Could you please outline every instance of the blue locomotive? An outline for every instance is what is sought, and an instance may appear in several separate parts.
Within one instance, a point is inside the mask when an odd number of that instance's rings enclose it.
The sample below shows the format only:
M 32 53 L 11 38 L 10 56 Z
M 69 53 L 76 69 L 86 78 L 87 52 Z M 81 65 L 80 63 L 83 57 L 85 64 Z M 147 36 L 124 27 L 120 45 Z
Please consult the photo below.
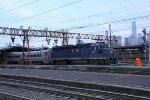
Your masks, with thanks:
M 117 63 L 117 57 L 116 53 L 113 49 L 108 47 L 104 42 L 99 42 L 97 43 L 93 43 L 81 44 L 65 46 L 57 46 L 52 48 L 51 57 L 50 59 L 52 64 L 72 64 L 76 63 L 97 64 L 102 64 Z

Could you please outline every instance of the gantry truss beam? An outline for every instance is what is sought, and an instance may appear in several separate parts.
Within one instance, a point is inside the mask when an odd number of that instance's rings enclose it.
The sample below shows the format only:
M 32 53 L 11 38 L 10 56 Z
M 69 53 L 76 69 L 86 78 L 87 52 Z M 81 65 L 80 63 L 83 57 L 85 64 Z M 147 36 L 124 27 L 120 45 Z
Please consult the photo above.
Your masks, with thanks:
M 72 38 L 76 39 L 77 38 L 81 39 L 85 39 L 100 40 L 110 40 L 110 37 L 108 37 L 104 35 L 87 34 L 77 33 L 64 32 L 58 31 L 50 31 L 46 28 L 43 30 L 35 30 L 30 28 L 26 29 L 23 29 L 22 26 L 19 30 L 19 28 L 12 28 L 4 27 L 0 27 L 0 35 L 5 35 L 20 36 L 24 36 L 24 33 L 27 32 L 28 32 L 28 36 L 35 37 L 40 37 L 55 38 L 64 38 L 64 36 L 67 36 L 67 38 Z M 113 40 L 113 37 L 111 37 L 111 40 Z

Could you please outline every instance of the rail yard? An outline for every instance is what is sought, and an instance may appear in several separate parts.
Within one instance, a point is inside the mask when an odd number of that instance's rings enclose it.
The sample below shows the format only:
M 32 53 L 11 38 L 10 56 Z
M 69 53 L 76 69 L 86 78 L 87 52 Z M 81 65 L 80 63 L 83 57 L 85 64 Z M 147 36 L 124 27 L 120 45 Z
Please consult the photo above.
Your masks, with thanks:
M 71 0 L 0 0 L 0 100 L 150 100 L 150 21 L 150 0 Z
M 35 93 L 33 93 L 32 97 L 28 93 L 27 97 L 25 94 L 22 98 L 28 98 L 33 99 L 37 92 L 42 96 L 38 97 L 35 98 L 41 98 L 46 96 L 44 95 L 49 95 L 49 98 L 61 98 L 60 100 L 63 98 L 67 98 L 68 100 L 81 99 L 96 100 L 111 99 L 115 100 L 122 99 L 129 99 L 134 100 L 132 99 L 139 100 L 148 100 L 150 99 L 149 90 L 149 83 L 150 77 L 148 76 L 133 75 L 127 74 L 129 75 L 123 74 L 110 74 L 106 73 L 80 72 L 60 71 L 53 71 L 55 70 L 47 71 L 43 70 L 17 69 L 1 69 L 0 82 L 2 89 L 8 88 L 13 88 L 14 91 L 16 87 L 16 91 L 16 92 L 12 94 L 15 95 L 18 93 L 17 91 L 22 92 L 24 91 L 24 88 L 29 93 L 34 91 Z M 8 93 L 13 93 L 10 91 L 8 91 Z M 18 95 L 21 96 L 21 94 Z

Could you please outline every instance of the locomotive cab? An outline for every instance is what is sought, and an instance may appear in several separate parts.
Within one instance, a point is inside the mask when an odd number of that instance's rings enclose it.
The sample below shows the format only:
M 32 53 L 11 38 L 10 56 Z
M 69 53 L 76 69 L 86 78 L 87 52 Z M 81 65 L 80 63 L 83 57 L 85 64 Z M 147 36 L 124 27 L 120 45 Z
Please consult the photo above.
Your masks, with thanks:
M 98 54 L 103 54 L 101 55 L 103 56 L 99 55 L 99 57 L 101 57 L 105 58 L 104 62 L 105 64 L 112 63 L 114 64 L 117 63 L 118 58 L 117 57 L 116 51 L 112 48 L 108 47 L 107 43 L 103 42 L 99 42 L 99 45 Z

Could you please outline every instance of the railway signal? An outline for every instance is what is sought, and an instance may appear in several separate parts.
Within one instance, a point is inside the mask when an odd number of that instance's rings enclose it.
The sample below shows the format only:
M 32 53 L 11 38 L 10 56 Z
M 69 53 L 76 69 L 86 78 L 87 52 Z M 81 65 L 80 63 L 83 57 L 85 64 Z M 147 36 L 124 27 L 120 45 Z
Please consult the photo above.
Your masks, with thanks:
M 146 50 L 145 55 L 145 59 L 146 59 L 148 52 L 147 54 L 147 50 L 149 52 L 149 56 L 147 57 L 149 57 L 148 66 L 150 66 L 150 31 L 148 34 L 146 30 L 147 29 L 143 29 L 143 31 L 142 31 L 144 35 L 142 39 L 144 40 L 145 48 L 145 52 Z M 147 38 L 148 36 L 148 40 Z M 147 36 L 147 37 L 146 38 L 146 36 Z M 148 50 L 148 48 L 149 48 L 149 49 Z
M 144 35 L 148 34 L 146 33 L 146 29 L 142 29 L 144 30 L 142 31 Z
M 146 34 L 146 30 L 145 27 L 142 31 L 144 36 L 142 38 L 144 42 L 145 48 L 145 62 L 147 59 L 147 42 L 146 38 L 147 32 Z
M 145 41 L 143 42 L 146 42 L 146 38 L 147 32 L 146 34 L 146 29 L 142 29 L 144 30 L 142 31 L 144 35 L 142 39 Z

